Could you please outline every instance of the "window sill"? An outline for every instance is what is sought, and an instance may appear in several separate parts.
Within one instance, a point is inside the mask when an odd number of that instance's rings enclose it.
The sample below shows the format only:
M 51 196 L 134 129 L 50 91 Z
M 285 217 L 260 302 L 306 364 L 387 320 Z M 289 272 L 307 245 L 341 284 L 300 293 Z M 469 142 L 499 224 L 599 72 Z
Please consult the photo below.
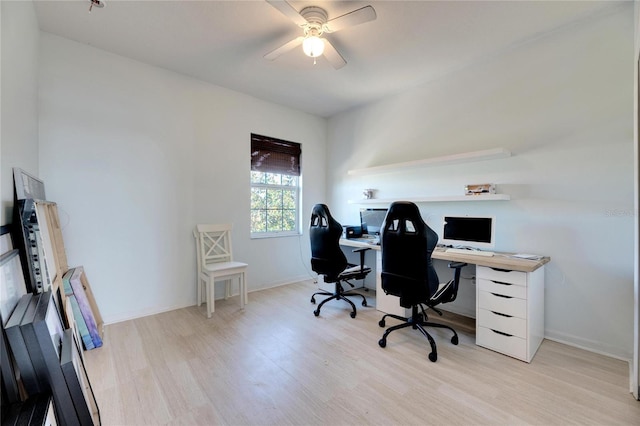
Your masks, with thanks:
M 285 232 L 263 233 L 252 233 L 250 237 L 252 239 L 263 239 L 269 238 L 292 237 L 298 237 L 302 235 L 302 233 L 298 231 L 291 231 L 289 232 Z

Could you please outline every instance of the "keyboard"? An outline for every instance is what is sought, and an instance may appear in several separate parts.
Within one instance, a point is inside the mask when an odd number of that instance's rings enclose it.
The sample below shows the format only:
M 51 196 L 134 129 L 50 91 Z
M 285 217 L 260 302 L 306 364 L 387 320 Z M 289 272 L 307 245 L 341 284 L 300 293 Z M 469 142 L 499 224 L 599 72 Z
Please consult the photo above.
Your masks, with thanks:
M 350 240 L 366 243 L 373 245 L 380 245 L 380 240 L 378 236 L 367 236 L 369 237 L 365 237 L 351 238 Z
M 493 254 L 495 253 L 488 251 L 484 251 L 468 249 L 460 248 L 447 248 L 444 252 L 451 253 L 469 255 L 490 257 L 495 255 Z

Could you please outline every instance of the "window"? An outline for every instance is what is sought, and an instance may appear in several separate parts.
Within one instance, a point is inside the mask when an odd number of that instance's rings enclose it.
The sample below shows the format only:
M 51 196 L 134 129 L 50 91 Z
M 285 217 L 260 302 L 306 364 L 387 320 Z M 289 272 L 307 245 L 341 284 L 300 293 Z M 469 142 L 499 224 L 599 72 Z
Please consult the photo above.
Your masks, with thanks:
M 296 235 L 300 233 L 299 218 L 301 184 L 300 179 L 300 165 L 301 147 L 299 143 L 285 141 L 255 134 L 251 134 L 251 237 L 257 237 L 291 235 Z

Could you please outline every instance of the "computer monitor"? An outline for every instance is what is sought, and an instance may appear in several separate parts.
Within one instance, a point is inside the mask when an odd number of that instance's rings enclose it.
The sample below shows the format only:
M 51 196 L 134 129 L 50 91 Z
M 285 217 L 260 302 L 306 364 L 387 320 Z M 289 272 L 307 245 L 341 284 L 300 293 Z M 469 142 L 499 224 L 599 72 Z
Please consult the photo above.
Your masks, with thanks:
M 444 216 L 443 221 L 442 238 L 440 242 L 445 245 L 470 247 L 482 249 L 493 248 L 495 244 L 494 238 L 495 236 L 495 218 L 486 216 Z
M 387 209 L 383 208 L 368 208 L 360 210 L 360 216 L 362 231 L 363 233 L 371 235 L 379 235 L 383 223 L 387 213 Z

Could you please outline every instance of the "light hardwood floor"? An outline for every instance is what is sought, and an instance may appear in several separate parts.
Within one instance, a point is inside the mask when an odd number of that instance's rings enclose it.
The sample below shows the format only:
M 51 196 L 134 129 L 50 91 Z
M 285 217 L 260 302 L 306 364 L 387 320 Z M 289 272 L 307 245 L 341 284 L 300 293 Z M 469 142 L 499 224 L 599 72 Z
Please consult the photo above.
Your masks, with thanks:
M 526 425 L 640 425 L 640 404 L 629 394 L 628 363 L 545 340 L 530 365 L 475 345 L 473 322 L 466 321 L 455 326 L 461 339 L 458 346 L 452 345 L 447 330 L 433 330 L 439 357 L 436 363 L 428 361 L 429 342 L 417 331 L 409 329 L 392 332 L 384 349 L 377 345 L 383 331 L 377 324 L 382 314 L 371 307 L 359 307 L 356 319 L 350 318 L 347 303 L 331 301 L 323 306 L 320 317 L 314 317 L 310 296 L 316 288 L 310 281 L 251 293 L 250 302 L 241 312 L 236 297 L 216 302 L 216 312 L 207 320 L 203 307 L 192 307 L 106 326 L 104 346 L 84 353 L 104 425 L 214 425 L 356 425 L 367 424 L 394 425 Z

